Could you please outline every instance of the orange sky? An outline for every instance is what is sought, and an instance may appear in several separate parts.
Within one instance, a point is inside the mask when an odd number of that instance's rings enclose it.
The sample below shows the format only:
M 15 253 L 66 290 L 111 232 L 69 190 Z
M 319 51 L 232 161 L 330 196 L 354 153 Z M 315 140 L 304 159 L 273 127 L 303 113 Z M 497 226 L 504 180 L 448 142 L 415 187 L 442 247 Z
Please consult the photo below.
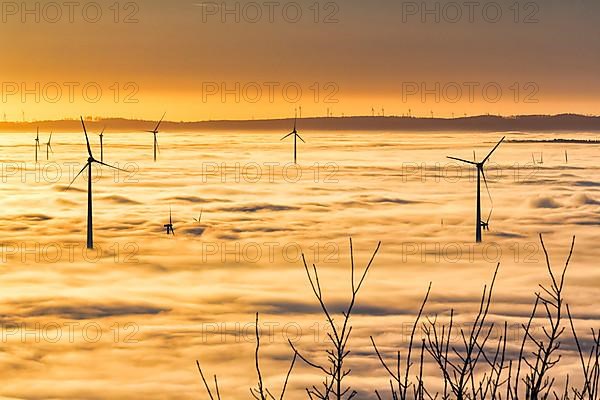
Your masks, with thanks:
M 71 9 L 46 0 L 34 6 L 6 2 L 2 7 L 3 60 L 0 66 L 2 105 L 0 116 L 12 120 L 56 118 L 89 115 L 155 119 L 166 110 L 171 120 L 284 117 L 292 114 L 297 106 L 302 106 L 304 115 L 326 115 L 328 107 L 334 115 L 379 113 L 402 114 L 446 116 L 483 113 L 514 114 L 576 112 L 598 114 L 600 79 L 597 75 L 600 4 L 581 0 L 567 2 L 551 0 L 536 5 L 523 1 L 516 10 L 513 1 L 484 2 L 471 10 L 461 2 L 429 2 L 426 10 L 421 3 L 347 0 L 341 3 L 285 2 L 270 9 L 261 2 L 146 1 L 137 3 L 118 2 L 118 11 L 111 1 L 81 3 Z

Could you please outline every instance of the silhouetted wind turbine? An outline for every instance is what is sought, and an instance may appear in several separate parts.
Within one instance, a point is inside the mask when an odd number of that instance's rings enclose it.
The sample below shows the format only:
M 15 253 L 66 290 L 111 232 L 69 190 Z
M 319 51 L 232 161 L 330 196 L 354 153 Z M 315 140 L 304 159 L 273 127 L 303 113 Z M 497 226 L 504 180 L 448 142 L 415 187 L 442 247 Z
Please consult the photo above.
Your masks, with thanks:
M 201 211 L 199 215 L 198 219 L 194 218 L 194 221 L 199 222 L 197 223 L 201 223 L 202 216 L 203 210 L 202 208 Z
M 566 149 L 565 152 L 565 161 L 568 165 L 568 154 Z
M 481 244 L 482 238 L 482 228 L 483 226 L 481 216 L 481 177 L 483 177 L 484 182 L 489 194 L 489 189 L 486 177 L 485 178 L 484 168 L 485 164 L 500 145 L 505 139 L 505 137 L 503 137 L 487 156 L 480 162 L 474 162 L 458 158 L 452 157 L 447 158 L 455 160 L 462 162 L 473 165 L 477 168 L 477 192 L 476 215 L 476 242 Z M 489 219 L 485 226 L 488 227 Z
M 303 143 L 306 143 L 300 136 L 297 132 L 297 120 L 295 117 L 294 124 L 294 128 L 292 132 L 282 138 L 281 141 L 282 141 L 293 135 L 294 137 L 294 162 L 296 165 L 297 161 L 297 141 L 298 137 Z
M 38 160 L 38 150 L 40 149 L 39 136 L 39 126 L 37 129 L 37 133 L 35 141 L 35 161 L 37 164 Z
M 86 164 L 74 178 L 67 188 L 68 191 L 72 185 L 79 176 L 84 172 L 87 167 L 88 171 L 88 201 L 87 224 L 87 249 L 93 249 L 93 223 L 92 200 L 92 164 L 95 163 L 102 165 L 121 171 L 126 172 L 125 170 L 103 163 L 105 162 L 98 161 L 93 157 L 85 125 L 82 116 L 81 121 L 85 136 L 88 154 L 88 159 Z
M 46 146 L 47 160 L 49 160 L 49 151 L 53 153 L 53 151 L 51 147 L 51 145 L 52 131 L 49 137 L 48 142 L 45 144 Z
M 168 236 L 170 234 L 174 235 L 174 230 L 172 221 L 172 217 L 171 206 L 170 209 L 170 213 L 169 220 L 169 224 L 165 224 L 164 227 L 166 228 L 166 232 Z
M 100 140 L 101 154 L 101 161 L 103 161 L 103 134 L 105 130 L 105 127 L 104 127 L 99 135 Z
M 154 161 L 158 160 L 157 159 L 157 149 L 160 154 L 160 150 L 158 144 L 157 138 L 158 130 L 166 114 L 166 112 L 165 112 L 160 120 L 157 124 L 155 129 L 151 131 L 146 131 L 149 133 L 153 133 L 154 137 L 153 147 Z

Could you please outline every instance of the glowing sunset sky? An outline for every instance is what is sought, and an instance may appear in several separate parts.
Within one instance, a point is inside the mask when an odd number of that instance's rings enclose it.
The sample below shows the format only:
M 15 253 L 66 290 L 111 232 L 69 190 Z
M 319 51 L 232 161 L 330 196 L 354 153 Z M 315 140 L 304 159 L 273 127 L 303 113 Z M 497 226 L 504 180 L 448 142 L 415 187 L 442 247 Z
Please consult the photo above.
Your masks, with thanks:
M 166 109 L 171 120 L 284 117 L 292 114 L 295 107 L 303 106 L 303 115 L 325 115 L 329 107 L 334 115 L 365 114 L 385 108 L 386 114 L 403 114 L 444 116 L 487 113 L 516 114 L 572 112 L 598 114 L 600 84 L 598 73 L 600 29 L 597 24 L 600 8 L 598 1 L 580 0 L 568 1 L 520 2 L 517 13 L 513 0 L 480 3 L 471 8 L 464 2 L 427 2 L 427 9 L 440 11 L 423 15 L 420 3 L 383 0 L 318 3 L 318 16 L 312 1 L 281 2 L 271 8 L 263 2 L 218 2 L 149 0 L 137 3 L 121 2 L 118 14 L 109 1 L 57 9 L 55 2 L 41 1 L 36 12 L 28 13 L 20 3 L 3 3 L 0 33 L 3 37 L 2 82 L 2 111 L 8 120 L 33 119 L 75 117 L 81 114 L 135 118 L 158 118 Z M 223 99 L 220 84 L 234 90 Z M 422 99 L 422 83 L 432 92 Z M 95 19 L 98 8 L 103 12 L 97 23 L 85 21 Z M 82 91 L 85 85 L 90 86 L 87 101 Z M 93 103 L 97 88 L 102 88 L 102 95 Z M 125 102 L 127 94 L 138 103 Z M 297 10 L 303 14 L 295 24 Z M 73 87 L 73 98 L 69 99 L 69 87 Z M 63 93 L 57 101 L 57 86 Z M 285 100 L 283 86 L 289 87 Z M 299 86 L 303 94 L 295 95 Z M 120 89 L 115 102 L 116 86 Z

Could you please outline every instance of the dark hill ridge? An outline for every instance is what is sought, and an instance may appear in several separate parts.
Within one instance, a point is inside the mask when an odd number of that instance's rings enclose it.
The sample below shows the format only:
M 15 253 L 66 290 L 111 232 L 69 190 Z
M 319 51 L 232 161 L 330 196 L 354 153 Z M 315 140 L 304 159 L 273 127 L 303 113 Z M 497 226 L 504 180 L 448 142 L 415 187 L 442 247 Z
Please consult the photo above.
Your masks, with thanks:
M 571 114 L 562 114 L 553 116 L 537 115 L 506 117 L 487 115 L 452 119 L 434 118 L 390 117 L 369 117 L 365 116 L 326 118 L 304 118 L 298 122 L 299 131 L 424 131 L 505 132 L 517 131 L 530 132 L 546 131 L 551 132 L 600 132 L 600 117 Z M 275 131 L 286 132 L 293 127 L 293 119 L 272 119 L 270 120 L 235 120 L 184 122 L 164 121 L 161 129 L 165 131 Z M 54 121 L 20 122 L 0 122 L 0 132 L 34 132 L 38 125 L 41 131 L 76 132 L 81 130 L 80 122 L 76 120 L 60 120 Z M 108 131 L 137 132 L 152 129 L 156 122 L 152 121 L 109 118 L 107 119 L 96 119 L 86 124 L 91 132 L 99 131 L 106 125 Z

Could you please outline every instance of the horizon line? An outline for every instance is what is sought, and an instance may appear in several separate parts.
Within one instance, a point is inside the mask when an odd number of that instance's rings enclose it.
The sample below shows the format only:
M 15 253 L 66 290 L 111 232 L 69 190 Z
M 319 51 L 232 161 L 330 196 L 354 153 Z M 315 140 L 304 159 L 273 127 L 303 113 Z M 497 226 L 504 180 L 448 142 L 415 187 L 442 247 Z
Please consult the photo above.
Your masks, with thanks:
M 510 115 L 494 114 L 481 114 L 457 116 L 453 117 L 441 116 L 427 116 L 401 115 L 392 114 L 390 115 L 358 115 L 328 116 L 312 116 L 298 117 L 297 120 L 322 120 L 345 119 L 357 118 L 386 119 L 390 118 L 420 120 L 440 120 L 449 121 L 479 118 L 500 118 L 504 119 L 527 118 L 537 117 L 540 118 L 549 118 L 565 116 L 592 118 L 599 118 L 600 115 L 564 112 L 555 114 L 514 114 Z M 296 117 L 274 117 L 272 118 L 230 119 L 179 120 L 179 121 L 165 119 L 162 123 L 177 124 L 203 123 L 216 122 L 258 122 L 285 121 L 294 120 Z M 59 122 L 78 122 L 80 118 L 65 117 L 61 119 L 47 119 L 19 121 L 20 120 L 8 120 L 0 121 L 0 124 L 29 124 Z M 109 117 L 83 116 L 84 121 L 90 121 L 94 122 L 116 120 L 136 122 L 151 122 L 157 120 L 131 117 L 113 116 Z

